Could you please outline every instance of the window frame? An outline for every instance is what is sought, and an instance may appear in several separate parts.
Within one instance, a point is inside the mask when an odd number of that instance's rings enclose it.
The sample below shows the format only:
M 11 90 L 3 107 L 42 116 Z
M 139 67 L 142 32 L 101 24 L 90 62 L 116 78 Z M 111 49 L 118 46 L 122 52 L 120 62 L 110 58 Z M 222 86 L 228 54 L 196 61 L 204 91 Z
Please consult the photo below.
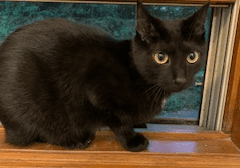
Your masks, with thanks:
M 226 102 L 226 98 L 228 83 L 233 52 L 235 35 L 236 35 L 237 20 L 239 11 L 239 1 L 233 4 L 230 4 L 229 8 L 214 8 L 213 20 L 211 36 L 208 57 L 205 79 L 202 102 L 201 111 L 200 123 L 199 125 L 211 130 L 221 131 L 223 119 L 225 102 Z
M 111 152 L 107 151 L 66 151 L 52 150 L 47 144 L 45 147 L 50 150 L 38 149 L 22 149 L 20 150 L 16 148 L 4 149 L 0 148 L 1 156 L 0 162 L 4 165 L 16 167 L 30 166 L 28 165 L 46 167 L 52 166 L 57 167 L 66 165 L 68 167 L 96 167 L 124 167 L 128 168 L 133 167 L 165 167 L 169 166 L 174 167 L 210 167 L 214 166 L 223 167 L 236 167 L 240 164 L 239 159 L 240 155 L 238 154 L 211 153 L 195 154 L 196 153 L 183 154 L 179 153 L 175 154 L 168 154 L 144 152 L 136 153 L 132 153 L 125 151 L 115 151 Z M 224 114 L 222 131 L 226 132 L 230 132 L 232 140 L 240 149 L 240 70 L 240 16 L 235 18 L 239 20 L 235 32 L 236 36 L 231 40 L 234 45 L 232 53 L 232 61 L 228 62 L 228 66 L 231 66 L 231 70 L 229 76 L 229 80 L 225 87 L 227 87 L 226 102 L 224 105 Z M 207 137 L 211 139 L 217 139 L 216 136 L 209 136 L 209 134 L 190 134 L 176 133 L 177 137 L 173 140 L 181 140 L 182 136 L 188 136 L 194 140 L 193 135 L 202 138 Z M 225 140 L 229 138 L 228 134 L 216 134 Z M 240 0 L 231 1 L 232 5 L 239 5 Z M 163 139 L 163 135 L 157 133 L 153 136 Z M 239 9 L 235 11 L 239 14 Z M 166 0 L 163 2 L 170 1 L 171 0 Z M 218 1 L 214 0 L 210 3 Z M 178 1 L 183 3 L 186 1 Z M 200 1 L 204 3 L 208 1 Z M 173 134 L 168 134 L 169 136 Z M 1 127 L 0 132 L 1 134 Z
M 226 101 L 230 95 L 227 92 L 229 86 L 228 81 L 230 74 L 231 62 L 234 49 L 234 45 L 236 42 L 235 38 L 237 25 L 237 18 L 238 20 L 240 1 L 238 0 L 212 0 L 209 2 L 209 0 L 141 0 L 145 4 L 178 5 L 191 6 L 198 6 L 205 3 L 209 3 L 214 7 L 224 7 L 220 10 L 218 9 L 214 11 L 217 18 L 215 19 L 223 19 L 223 22 L 219 23 L 216 22 L 216 24 L 221 24 L 220 27 L 225 25 L 220 23 L 224 23 L 229 24 L 229 27 L 227 31 L 221 31 L 226 33 L 218 35 L 217 40 L 221 41 L 223 37 L 230 40 L 225 44 L 220 44 L 226 48 L 224 52 L 227 56 L 221 62 L 226 64 L 226 66 L 221 65 L 221 67 L 219 62 L 213 62 L 218 59 L 216 59 L 212 62 L 216 66 L 212 68 L 208 66 L 207 69 L 206 76 L 212 72 L 208 69 L 214 70 L 224 68 L 220 74 L 224 77 L 220 80 L 222 84 L 216 90 L 212 84 L 211 88 L 208 84 L 209 79 L 205 80 L 203 97 L 203 101 L 204 101 L 207 102 L 202 104 L 200 122 L 199 126 L 203 127 L 207 129 L 218 130 L 222 130 L 222 123 L 231 123 L 226 121 L 226 116 L 223 111 L 232 105 L 232 103 L 228 102 L 225 108 Z M 89 0 L 56 0 L 58 1 L 50 0 L 12 0 L 14 1 L 37 2 L 56 2 L 87 3 L 112 3 L 135 4 L 137 0 L 97 0 L 93 1 Z M 230 11 L 228 8 L 224 9 L 226 5 L 231 7 Z M 217 103 L 213 102 L 217 96 L 218 99 Z M 206 89 L 205 87 L 210 87 L 210 91 Z M 214 106 L 220 108 L 213 108 L 208 106 Z M 230 85 L 235 82 L 230 81 Z M 220 96 L 215 95 L 220 92 Z M 210 96 L 209 93 L 210 93 L 215 96 Z M 215 57 L 208 57 L 211 59 Z M 225 131 L 229 130 L 230 127 Z M 209 99 L 206 101 L 204 99 Z M 205 110 L 206 108 L 210 110 Z M 214 31 L 212 28 L 212 32 Z M 213 81 L 216 83 L 217 81 Z

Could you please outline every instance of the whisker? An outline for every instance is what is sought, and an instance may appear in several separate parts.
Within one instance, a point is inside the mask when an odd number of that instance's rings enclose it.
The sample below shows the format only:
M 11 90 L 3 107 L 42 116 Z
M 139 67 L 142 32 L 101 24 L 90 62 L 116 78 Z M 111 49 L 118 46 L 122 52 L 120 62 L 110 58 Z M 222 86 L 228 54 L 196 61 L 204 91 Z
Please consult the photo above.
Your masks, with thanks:
M 150 88 L 152 89 L 148 89 L 147 98 L 148 99 L 149 99 L 153 96 L 151 95 L 155 95 L 154 94 L 158 88 L 159 87 L 156 83 L 153 87 Z
M 145 93 L 146 93 L 157 86 L 159 85 L 157 84 L 156 84 L 152 86 L 145 91 Z
M 163 89 L 158 85 L 157 89 L 155 91 L 155 95 L 152 101 L 151 107 L 151 111 L 152 111 L 155 105 L 161 102 L 160 101 L 159 99 L 161 96 Z
M 156 104 L 157 103 L 161 103 L 160 99 L 162 94 L 163 90 L 164 89 L 160 88 L 157 94 Z
M 149 107 L 150 109 L 148 110 L 153 111 L 156 105 L 158 106 L 162 104 L 161 99 L 166 96 L 164 95 L 166 94 L 164 88 L 163 90 L 159 84 L 154 84 L 154 85 L 150 87 L 145 91 L 146 95 L 146 98 L 149 103 L 150 106 Z

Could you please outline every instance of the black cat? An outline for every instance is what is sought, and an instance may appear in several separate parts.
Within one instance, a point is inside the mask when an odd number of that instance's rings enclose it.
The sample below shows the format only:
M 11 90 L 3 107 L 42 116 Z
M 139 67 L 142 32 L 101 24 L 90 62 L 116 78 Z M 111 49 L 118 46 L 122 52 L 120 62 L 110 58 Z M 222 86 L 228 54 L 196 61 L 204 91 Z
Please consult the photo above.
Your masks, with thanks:
M 120 41 L 97 29 L 77 24 L 61 19 L 54 19 L 41 21 L 21 27 L 11 34 L 0 47 L 0 120 L 6 129 L 6 140 L 10 143 L 18 145 L 26 145 L 36 142 L 45 142 L 71 148 L 86 148 L 91 141 L 100 127 L 107 126 L 115 133 L 117 138 L 125 148 L 131 151 L 140 151 L 146 149 L 149 142 L 142 134 L 133 131 L 133 125 L 149 122 L 161 109 L 162 103 L 171 93 L 180 91 L 186 88 L 192 83 L 194 74 L 199 71 L 205 60 L 206 46 L 204 36 L 204 26 L 208 5 L 206 5 L 188 19 L 173 21 L 165 21 L 152 17 L 144 8 L 142 4 L 137 2 L 137 15 L 136 36 L 131 40 Z

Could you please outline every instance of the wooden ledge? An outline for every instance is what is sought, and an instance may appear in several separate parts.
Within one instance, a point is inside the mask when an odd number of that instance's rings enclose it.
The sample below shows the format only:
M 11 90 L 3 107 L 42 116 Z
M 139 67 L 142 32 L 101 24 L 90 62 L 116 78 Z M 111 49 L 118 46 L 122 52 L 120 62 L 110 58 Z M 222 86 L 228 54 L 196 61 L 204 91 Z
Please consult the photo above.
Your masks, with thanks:
M 207 168 L 211 167 L 220 168 L 236 168 L 240 166 L 240 161 L 239 156 L 234 155 L 208 154 L 200 154 L 196 155 L 192 154 L 146 154 L 142 153 L 114 152 L 66 152 L 57 151 L 53 152 L 39 151 L 22 151 L 18 152 L 8 151 L 2 151 L 1 154 L 0 167 L 75 167 L 104 168 L 108 167 L 123 168 L 129 168 L 138 167 L 142 168 L 159 167 L 184 168 L 195 167 L 202 167 Z
M 5 136 L 4 129 L 0 127 L 0 168 L 3 167 L 80 167 L 99 168 L 108 167 L 127 168 L 138 167 L 142 168 L 155 167 L 187 168 L 192 167 L 200 167 L 235 168 L 240 167 L 240 152 L 232 142 L 229 135 L 221 132 L 206 131 L 202 131 L 195 133 L 175 133 L 153 132 L 148 132 L 142 133 L 149 139 L 150 143 L 148 150 L 141 152 L 135 153 L 127 151 L 123 148 L 115 138 L 113 132 L 98 132 L 95 139 L 86 150 L 68 150 L 58 146 L 46 144 L 36 144 L 22 148 L 5 143 Z

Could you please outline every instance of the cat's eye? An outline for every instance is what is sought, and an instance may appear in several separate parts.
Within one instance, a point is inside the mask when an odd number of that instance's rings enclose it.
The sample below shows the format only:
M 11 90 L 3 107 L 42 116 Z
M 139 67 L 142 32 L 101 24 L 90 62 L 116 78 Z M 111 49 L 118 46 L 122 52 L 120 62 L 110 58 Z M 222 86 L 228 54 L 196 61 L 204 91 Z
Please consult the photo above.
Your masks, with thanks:
M 193 64 L 197 62 L 199 58 L 199 53 L 195 51 L 193 52 L 192 52 L 186 57 L 188 58 L 186 58 L 188 63 Z
M 159 53 L 154 53 L 153 56 L 154 61 L 159 64 L 162 65 L 168 63 L 169 59 L 169 56 L 167 54 Z

